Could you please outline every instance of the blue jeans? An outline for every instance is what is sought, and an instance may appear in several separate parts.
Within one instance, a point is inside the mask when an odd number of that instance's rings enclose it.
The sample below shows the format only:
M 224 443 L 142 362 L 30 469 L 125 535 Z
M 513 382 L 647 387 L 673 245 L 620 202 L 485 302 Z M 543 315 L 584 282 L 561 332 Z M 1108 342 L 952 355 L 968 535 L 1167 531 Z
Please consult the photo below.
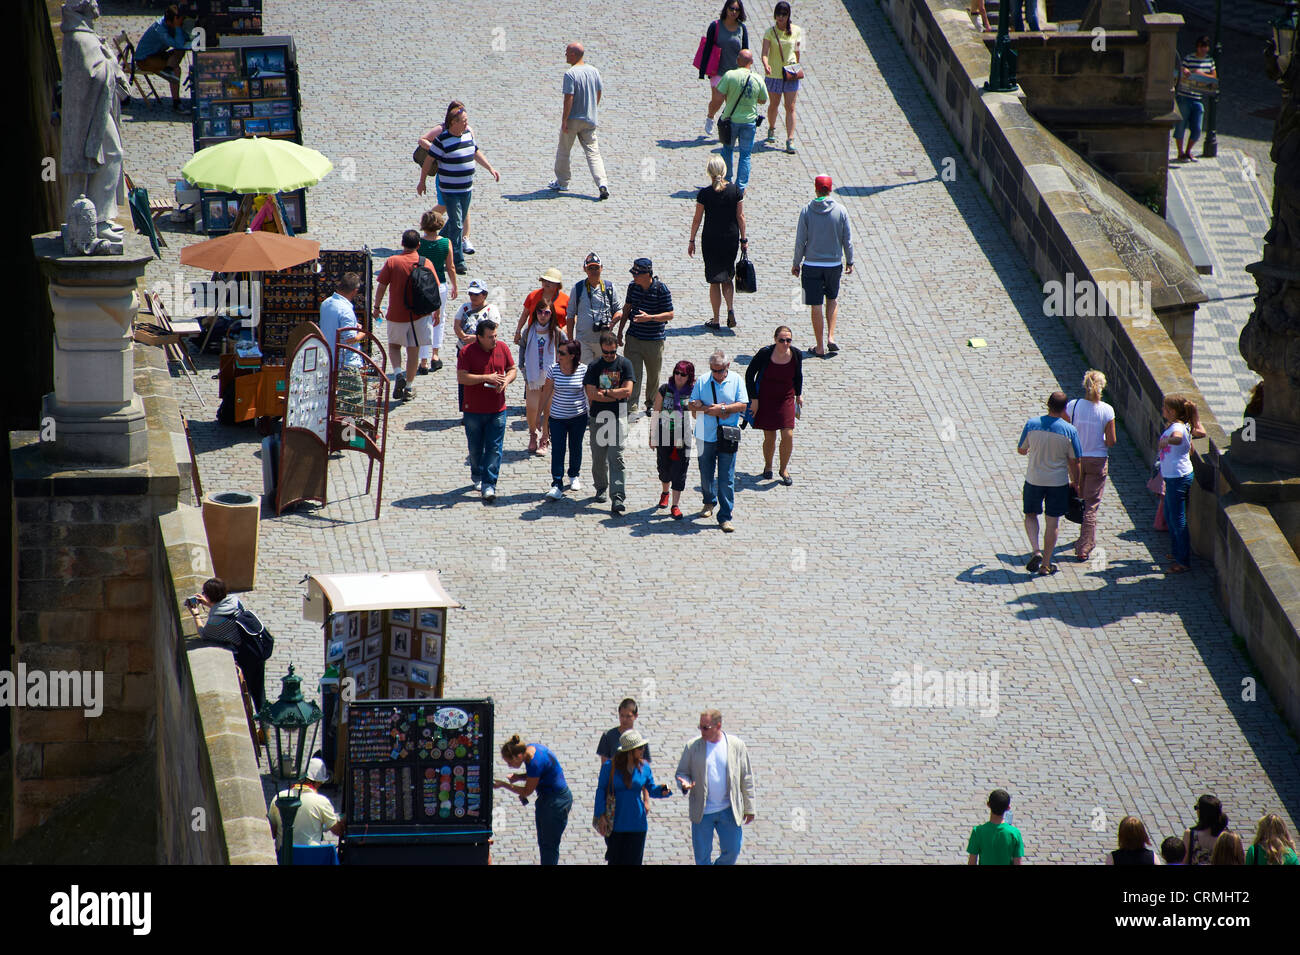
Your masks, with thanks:
M 691 824 L 692 840 L 696 865 L 734 865 L 740 853 L 743 839 L 743 829 L 737 822 L 731 807 L 720 811 L 704 814 L 700 822 Z M 717 831 L 720 854 L 716 860 L 711 859 L 715 829 Z
M 738 189 L 743 193 L 749 182 L 751 166 L 751 153 L 755 136 L 756 128 L 754 123 L 743 124 L 733 123 L 733 138 L 738 144 L 740 152 L 739 166 L 735 183 Z M 723 145 L 722 155 L 726 166 L 726 178 L 732 179 L 733 144 L 729 142 Z
M 464 424 L 468 446 L 472 482 L 482 482 L 485 487 L 496 487 L 502 456 L 503 442 L 506 429 L 506 411 L 494 414 L 464 413 Z
M 1037 5 L 1036 0 L 1011 0 L 1011 6 L 1014 30 L 1018 32 L 1024 32 L 1024 17 L 1022 13 L 1022 7 L 1027 7 L 1026 11 L 1029 25 L 1031 31 L 1038 32 L 1040 28 L 1037 16 Z
M 1180 117 L 1175 126 L 1175 139 L 1181 149 L 1182 138 L 1185 131 L 1190 130 L 1190 136 L 1187 148 L 1189 152 L 1192 146 L 1200 137 L 1202 130 L 1202 120 L 1204 112 L 1204 105 L 1203 100 L 1177 94 L 1176 101 L 1180 113 Z
M 1190 566 L 1190 535 L 1188 530 L 1186 509 L 1187 499 L 1194 475 L 1189 474 L 1178 478 L 1165 478 L 1164 514 L 1171 535 L 1171 549 L 1176 562 L 1184 566 Z
M 581 471 L 583 438 L 587 430 L 588 415 L 583 414 L 572 418 L 561 418 L 549 417 L 549 424 L 551 440 L 551 469 L 553 487 L 562 488 L 565 471 L 565 463 L 566 449 L 568 456 L 568 477 L 573 478 L 579 477 Z
M 562 791 L 536 795 L 535 810 L 535 817 L 541 865 L 557 865 L 561 838 L 566 826 L 572 803 L 572 795 L 567 787 Z
M 734 486 L 736 453 L 727 454 L 718 452 L 718 442 L 699 441 L 699 458 L 703 499 L 706 506 L 718 505 L 717 518 L 719 523 L 730 521 L 734 508 Z
M 441 193 L 447 212 L 447 221 L 439 234 L 450 239 L 452 247 L 455 267 L 463 267 L 465 263 L 462 240 L 465 218 L 468 212 L 473 191 Z

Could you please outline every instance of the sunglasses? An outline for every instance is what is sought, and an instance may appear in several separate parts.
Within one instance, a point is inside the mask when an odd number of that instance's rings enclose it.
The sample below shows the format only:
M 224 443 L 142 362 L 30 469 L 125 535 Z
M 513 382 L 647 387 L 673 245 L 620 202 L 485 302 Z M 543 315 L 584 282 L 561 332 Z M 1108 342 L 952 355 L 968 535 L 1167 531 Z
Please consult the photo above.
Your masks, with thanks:
M 684 371 L 674 371 L 674 377 L 688 377 L 688 373 Z
M 787 337 L 783 338 L 776 339 L 780 343 L 784 343 L 788 344 L 792 342 L 792 338 Z
M 601 348 L 602 354 L 609 355 L 613 355 L 617 354 L 617 349 L 608 349 L 608 350 Z

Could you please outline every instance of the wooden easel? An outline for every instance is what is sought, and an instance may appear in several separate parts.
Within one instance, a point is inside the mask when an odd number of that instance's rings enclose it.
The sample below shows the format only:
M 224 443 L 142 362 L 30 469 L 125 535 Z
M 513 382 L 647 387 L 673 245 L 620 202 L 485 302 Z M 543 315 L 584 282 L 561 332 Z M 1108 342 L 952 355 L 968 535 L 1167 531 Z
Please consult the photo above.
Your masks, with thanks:
M 252 194 L 246 194 L 241 201 L 238 213 L 231 229 L 231 233 L 237 233 L 245 230 L 254 217 L 253 204 L 256 197 Z M 271 203 L 271 214 L 272 224 L 263 223 L 262 231 L 270 231 L 285 235 L 289 234 L 282 216 L 279 199 L 273 194 L 267 197 L 267 202 Z

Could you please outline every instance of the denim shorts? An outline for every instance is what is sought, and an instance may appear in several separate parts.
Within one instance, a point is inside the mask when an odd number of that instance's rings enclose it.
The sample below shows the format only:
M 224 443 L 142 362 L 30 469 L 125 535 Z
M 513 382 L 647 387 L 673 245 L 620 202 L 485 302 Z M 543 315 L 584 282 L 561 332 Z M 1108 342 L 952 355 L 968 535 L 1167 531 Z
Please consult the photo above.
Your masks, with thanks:
M 767 90 L 770 95 L 780 95 L 785 92 L 798 92 L 801 80 L 795 79 L 786 79 L 783 77 L 764 77 Z
M 1068 512 L 1070 500 L 1070 485 L 1052 486 L 1039 486 L 1025 482 L 1023 486 L 1023 512 L 1027 515 L 1036 515 L 1044 512 L 1044 506 L 1048 517 L 1062 517 Z
M 800 275 L 804 294 L 804 304 L 811 306 L 821 306 L 824 299 L 836 300 L 838 297 L 843 266 L 828 267 L 803 265 Z

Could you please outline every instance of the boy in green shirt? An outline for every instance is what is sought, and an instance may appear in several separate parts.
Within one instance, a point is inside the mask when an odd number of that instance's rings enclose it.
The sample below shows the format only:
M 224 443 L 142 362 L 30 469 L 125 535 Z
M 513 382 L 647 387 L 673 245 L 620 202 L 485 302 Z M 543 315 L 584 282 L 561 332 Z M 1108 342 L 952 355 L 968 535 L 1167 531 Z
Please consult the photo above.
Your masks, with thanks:
M 990 794 L 987 804 L 990 811 L 990 821 L 973 829 L 967 847 L 969 865 L 1021 865 L 1024 854 L 1023 839 L 1018 829 L 1003 819 L 1011 803 L 1011 796 L 1003 789 L 996 789 Z
M 724 95 L 724 102 L 719 115 L 720 119 L 729 119 L 732 124 L 732 135 L 722 142 L 727 179 L 732 179 L 732 160 L 735 143 L 739 141 L 740 157 L 735 184 L 743 195 L 749 182 L 751 163 L 750 158 L 756 131 L 759 104 L 767 103 L 768 95 L 764 79 L 750 71 L 755 57 L 749 49 L 741 49 L 737 59 L 738 67 L 724 74 L 717 87 L 717 92 Z

